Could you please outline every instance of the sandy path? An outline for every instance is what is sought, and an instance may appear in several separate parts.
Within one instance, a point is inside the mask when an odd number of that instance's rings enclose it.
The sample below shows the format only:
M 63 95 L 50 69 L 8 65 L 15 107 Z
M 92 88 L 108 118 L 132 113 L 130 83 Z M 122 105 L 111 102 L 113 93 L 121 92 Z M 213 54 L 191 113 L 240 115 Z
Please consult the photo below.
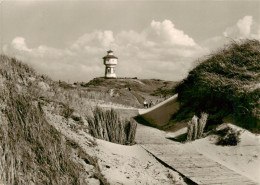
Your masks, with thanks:
M 159 159 L 194 182 L 198 184 L 214 184 L 239 185 L 250 184 L 255 185 L 257 183 L 242 175 L 211 159 L 200 153 L 194 145 L 188 144 L 183 144 L 175 142 L 165 138 L 167 134 L 166 132 L 153 128 L 142 125 L 138 125 L 136 137 L 136 142 Z
M 71 119 L 67 120 L 60 116 L 52 114 L 46 110 L 46 118 L 58 131 L 68 139 L 78 144 L 84 152 L 96 160 L 95 165 L 85 165 L 86 172 L 89 174 L 86 178 L 86 184 L 92 184 L 90 185 L 100 184 L 98 180 L 96 179 L 94 174 L 101 173 L 103 181 L 115 185 L 141 185 L 145 184 L 154 185 L 173 185 L 171 184 L 180 185 L 184 185 L 186 184 L 178 173 L 164 166 L 159 162 L 150 154 L 139 145 L 129 146 L 120 145 L 97 139 L 95 139 L 84 131 L 73 127 L 76 123 Z M 132 114 L 137 114 L 137 110 L 133 111 L 132 109 L 126 110 L 122 110 L 127 112 L 132 111 Z

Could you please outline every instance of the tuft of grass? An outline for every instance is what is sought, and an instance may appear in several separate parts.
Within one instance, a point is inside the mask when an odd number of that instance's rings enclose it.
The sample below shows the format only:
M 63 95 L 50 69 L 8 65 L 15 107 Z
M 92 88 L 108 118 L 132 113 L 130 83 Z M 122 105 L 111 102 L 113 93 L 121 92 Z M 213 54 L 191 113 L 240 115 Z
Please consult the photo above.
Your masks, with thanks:
M 208 114 L 204 113 L 201 113 L 201 118 L 199 119 L 195 114 L 192 119 L 188 124 L 188 129 L 187 134 L 186 141 L 190 141 L 195 140 L 201 138 L 202 138 L 204 130 L 205 127 L 207 122 Z
M 201 112 L 209 112 L 208 126 L 222 123 L 224 118 L 228 117 L 232 117 L 231 123 L 232 122 L 244 128 L 257 132 L 260 130 L 260 88 L 259 84 L 260 80 L 260 42 L 257 40 L 244 40 L 236 43 L 235 42 L 219 50 L 206 58 L 195 68 L 189 73 L 188 77 L 178 84 L 175 90 L 181 105 L 179 111 L 174 118 L 178 121 L 185 120 L 190 113 L 197 114 Z
M 102 110 L 101 108 L 97 107 L 93 110 L 93 116 L 92 118 L 88 118 L 89 127 L 89 131 L 91 135 L 97 138 L 101 139 L 115 143 L 126 145 L 131 145 L 135 143 L 135 138 L 137 123 L 133 120 L 122 120 L 119 115 L 114 109 L 106 110 Z
M 199 120 L 198 127 L 199 125 L 198 129 L 198 133 L 197 136 L 198 134 L 198 138 L 202 138 L 206 124 L 207 123 L 208 115 L 207 113 L 201 113 L 201 118 Z
M 189 123 L 188 121 L 188 126 L 187 137 L 186 141 L 190 141 L 195 140 L 194 136 L 195 134 L 193 133 L 197 133 L 197 127 L 194 125 L 197 125 L 198 119 L 198 117 L 194 115 L 191 121 Z

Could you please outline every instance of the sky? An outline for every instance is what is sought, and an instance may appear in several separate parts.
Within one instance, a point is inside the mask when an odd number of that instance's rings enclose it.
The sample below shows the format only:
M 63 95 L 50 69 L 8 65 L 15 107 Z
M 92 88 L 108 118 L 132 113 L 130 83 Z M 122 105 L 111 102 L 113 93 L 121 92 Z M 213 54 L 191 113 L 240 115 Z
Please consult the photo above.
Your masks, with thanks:
M 118 64 L 116 68 L 117 76 L 122 77 L 152 78 L 176 81 L 185 78 L 190 70 L 200 61 L 213 52 L 234 40 L 247 39 L 260 39 L 260 1 L 240 1 L 232 0 L 228 1 L 198 0 L 173 1 L 145 0 L 138 1 L 120 0 L 115 1 L 105 0 L 90 1 L 84 0 L 48 0 L 44 1 L 36 0 L 2 0 L 0 4 L 0 52 L 23 61 L 34 68 L 40 73 L 46 74 L 55 80 L 62 80 L 71 82 L 82 81 L 86 82 L 96 77 L 104 76 L 105 67 L 101 58 L 106 55 L 106 51 L 112 49 L 118 58 Z

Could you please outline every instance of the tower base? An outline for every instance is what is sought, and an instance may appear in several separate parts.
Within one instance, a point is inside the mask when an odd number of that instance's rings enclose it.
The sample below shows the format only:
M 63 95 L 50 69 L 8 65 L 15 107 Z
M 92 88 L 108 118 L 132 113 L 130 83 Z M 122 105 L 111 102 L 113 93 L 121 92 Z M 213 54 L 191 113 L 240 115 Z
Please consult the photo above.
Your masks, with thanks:
M 105 78 L 117 78 L 115 73 L 113 74 L 109 73 L 111 74 L 105 74 Z

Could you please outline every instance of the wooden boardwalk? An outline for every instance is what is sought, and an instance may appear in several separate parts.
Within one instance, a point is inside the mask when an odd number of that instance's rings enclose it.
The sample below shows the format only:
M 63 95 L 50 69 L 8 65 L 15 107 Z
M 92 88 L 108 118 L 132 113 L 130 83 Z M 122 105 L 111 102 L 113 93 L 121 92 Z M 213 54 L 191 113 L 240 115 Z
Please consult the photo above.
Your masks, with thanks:
M 170 140 L 165 138 L 164 132 L 159 130 L 141 125 L 138 125 L 136 139 L 137 143 L 139 144 L 150 153 L 163 162 L 186 177 L 192 181 L 197 184 L 202 184 L 209 185 L 213 184 L 230 185 L 256 185 L 257 183 L 251 180 L 246 177 L 239 174 L 219 163 L 210 159 L 197 151 L 193 148 L 189 147 L 184 147 L 184 145 Z

